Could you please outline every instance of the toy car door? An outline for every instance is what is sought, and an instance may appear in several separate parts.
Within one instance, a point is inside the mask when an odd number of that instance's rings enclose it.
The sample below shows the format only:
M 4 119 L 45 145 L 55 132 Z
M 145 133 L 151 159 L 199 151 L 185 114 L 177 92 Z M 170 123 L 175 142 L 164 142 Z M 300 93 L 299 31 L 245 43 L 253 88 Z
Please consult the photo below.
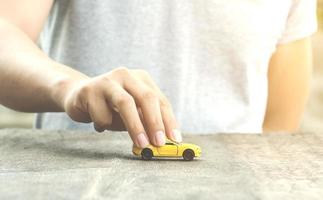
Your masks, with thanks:
M 178 152 L 178 146 L 176 144 L 169 142 L 165 142 L 167 143 L 163 146 L 157 148 L 158 153 L 162 156 L 176 156 Z

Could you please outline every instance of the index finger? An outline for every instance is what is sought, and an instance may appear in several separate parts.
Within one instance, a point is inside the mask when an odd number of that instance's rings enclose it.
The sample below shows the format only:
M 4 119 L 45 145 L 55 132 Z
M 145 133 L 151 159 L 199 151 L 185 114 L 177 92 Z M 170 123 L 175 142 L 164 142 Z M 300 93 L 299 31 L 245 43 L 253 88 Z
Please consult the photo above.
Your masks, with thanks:
M 110 89 L 108 90 L 104 90 L 107 92 L 105 93 L 108 103 L 109 101 L 112 105 L 115 111 L 119 113 L 122 120 L 123 121 L 126 128 L 127 129 L 132 140 L 136 146 L 143 148 L 150 144 L 143 125 L 140 119 L 135 102 L 131 95 L 124 90 L 124 89 L 117 85 L 114 86 L 110 87 Z

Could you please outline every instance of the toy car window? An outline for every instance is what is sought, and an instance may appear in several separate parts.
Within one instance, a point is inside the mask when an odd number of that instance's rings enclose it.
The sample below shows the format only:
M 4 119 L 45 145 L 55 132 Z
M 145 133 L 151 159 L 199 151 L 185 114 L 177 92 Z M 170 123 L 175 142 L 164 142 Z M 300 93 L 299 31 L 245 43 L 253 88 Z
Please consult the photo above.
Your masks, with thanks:
M 172 143 L 166 143 L 166 145 L 175 145 Z

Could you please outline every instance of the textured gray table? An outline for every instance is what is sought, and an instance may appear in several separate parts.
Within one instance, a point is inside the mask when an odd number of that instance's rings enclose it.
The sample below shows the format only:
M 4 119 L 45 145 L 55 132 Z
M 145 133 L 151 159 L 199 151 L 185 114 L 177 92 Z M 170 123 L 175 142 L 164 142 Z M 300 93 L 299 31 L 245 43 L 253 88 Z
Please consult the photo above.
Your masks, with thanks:
M 271 199 L 323 199 L 323 134 L 275 135 L 266 136 L 256 135 L 209 135 L 205 136 L 191 135 L 185 135 L 184 139 L 188 142 L 193 142 L 201 146 L 203 155 L 200 159 L 190 162 L 179 160 L 164 160 L 142 161 L 131 154 L 131 143 L 126 133 L 109 133 L 97 134 L 81 132 L 51 132 L 31 130 L 7 129 L 9 130 L 0 130 L 0 199 L 104 199 L 108 198 L 131 199 Z

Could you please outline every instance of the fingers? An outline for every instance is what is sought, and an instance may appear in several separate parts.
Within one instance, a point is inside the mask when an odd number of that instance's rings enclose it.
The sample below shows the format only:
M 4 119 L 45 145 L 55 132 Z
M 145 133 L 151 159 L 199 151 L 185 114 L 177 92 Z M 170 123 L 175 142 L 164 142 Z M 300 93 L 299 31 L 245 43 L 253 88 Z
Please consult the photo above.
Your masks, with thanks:
M 145 92 L 140 92 L 142 93 L 137 95 L 139 95 L 139 97 L 136 95 L 137 98 L 140 99 L 140 104 L 141 110 L 146 127 L 146 130 L 148 130 L 148 133 L 151 143 L 157 146 L 161 146 L 165 144 L 166 141 L 165 130 L 162 118 L 161 113 L 158 97 L 152 92 L 148 90 Z
M 178 126 L 171 106 L 167 99 L 162 93 L 146 72 L 135 70 L 128 70 L 124 68 L 119 68 L 106 74 L 96 77 L 82 85 L 73 92 L 69 101 L 67 101 L 67 112 L 74 120 L 83 122 L 88 121 L 93 121 L 95 129 L 100 132 L 110 128 L 117 124 L 114 120 L 118 119 L 114 117 L 116 113 L 122 119 L 122 123 L 128 131 L 131 138 L 136 146 L 144 148 L 150 143 L 156 146 L 161 146 L 165 144 L 166 140 L 166 136 L 174 141 L 181 142 L 182 138 L 180 133 L 177 129 Z
M 149 143 L 149 141 L 145 131 L 145 129 L 140 119 L 136 104 L 133 98 L 124 89 L 117 85 L 115 85 L 110 87 L 110 90 L 106 90 L 106 95 L 107 99 L 109 99 L 113 107 L 120 115 L 123 121 L 123 122 L 127 129 L 131 138 L 136 146 L 143 148 L 147 146 Z
M 160 101 L 160 105 L 162 117 L 166 132 L 167 137 L 174 141 L 178 142 L 182 142 L 182 137 L 181 133 L 177 128 L 178 126 L 171 106 L 167 99 L 161 94 L 160 95 L 162 96 Z
M 84 102 L 86 98 L 80 98 L 80 96 L 82 96 L 78 91 L 78 93 L 73 91 L 70 95 L 66 98 L 64 106 L 65 112 L 75 121 L 79 122 L 88 123 L 92 122 L 92 120 L 86 108 L 84 108 L 87 103 L 82 103 Z
M 88 111 L 91 118 L 94 124 L 95 131 L 102 132 L 110 127 L 112 123 L 112 112 L 108 106 L 103 95 L 94 95 L 93 97 L 92 95 L 88 105 Z
M 166 140 L 165 129 L 161 112 L 160 107 L 158 95 L 151 89 L 141 82 L 130 76 L 124 84 L 125 89 L 133 96 L 140 109 L 147 133 L 149 137 L 151 143 L 157 146 L 161 146 L 165 144 Z
M 113 110 L 112 111 L 112 123 L 110 127 L 109 125 L 109 130 L 116 131 L 127 131 L 127 130 L 123 122 L 121 116 L 120 118 L 120 114 Z
M 155 91 L 159 99 L 160 109 L 163 122 L 166 134 L 168 138 L 174 141 L 178 142 L 182 142 L 182 137 L 181 133 L 178 129 L 178 125 L 171 105 L 168 100 L 160 90 L 158 87 L 150 77 L 148 73 L 142 70 L 134 70 L 134 73 L 141 78 L 142 81 L 150 88 L 154 91 Z

